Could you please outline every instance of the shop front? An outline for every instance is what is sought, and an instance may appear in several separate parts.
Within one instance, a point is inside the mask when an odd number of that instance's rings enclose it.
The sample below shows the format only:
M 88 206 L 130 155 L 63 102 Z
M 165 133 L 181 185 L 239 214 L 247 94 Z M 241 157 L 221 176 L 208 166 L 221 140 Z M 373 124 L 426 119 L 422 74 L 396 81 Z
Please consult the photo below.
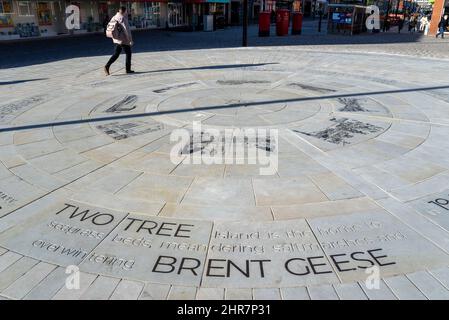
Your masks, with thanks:
M 229 13 L 229 0 L 207 0 L 206 4 L 208 5 L 209 9 L 209 15 L 213 15 L 214 17 L 214 29 L 221 29 L 228 25 L 230 16 Z
M 186 8 L 185 4 L 179 1 L 180 2 L 168 2 L 167 5 L 167 27 L 171 28 L 178 27 L 186 26 L 187 24 L 186 13 Z
M 150 0 L 124 1 L 112 0 L 108 1 L 94 0 L 80 0 L 76 1 L 56 0 L 22 0 L 0 0 L 0 40 L 6 40 L 26 38 L 97 32 L 102 32 L 104 27 L 121 6 L 126 6 L 131 29 L 178 28 L 191 27 L 191 30 L 203 30 L 203 15 L 209 15 L 213 16 L 214 29 L 222 28 L 231 22 L 230 0 L 164 0 L 160 1 Z M 80 28 L 68 30 L 65 21 L 70 14 L 66 14 L 66 8 L 70 5 L 74 5 L 79 8 Z
M 0 40 L 47 36 L 54 36 L 58 34 L 64 33 L 64 16 L 61 15 L 61 9 L 65 11 L 64 1 L 22 1 L 0 0 Z
M 301 12 L 303 12 L 304 16 L 311 17 L 318 17 L 321 12 L 323 15 L 327 14 L 327 9 L 328 1 L 326 0 L 303 0 L 299 1 L 294 1 L 293 6 L 294 10 L 296 6 L 300 6 L 301 8 Z M 335 3 L 335 1 L 332 2 Z
M 364 6 L 349 4 L 329 4 L 328 21 L 328 33 L 337 34 L 344 34 L 351 35 L 358 34 L 362 32 L 366 31 L 365 21 L 366 11 L 366 7 Z
M 240 0 L 231 0 L 230 7 L 230 21 L 231 25 L 239 25 L 241 21 L 242 8 Z
M 43 0 L 39 1 L 31 0 L 27 1 L 5 0 L 0 0 L 0 40 L 36 37 L 54 36 L 62 34 L 73 34 L 93 32 L 99 32 L 103 30 L 104 26 L 109 20 L 119 10 L 120 6 L 126 6 L 128 9 L 129 21 L 132 29 L 143 28 L 145 29 L 165 27 L 168 19 L 174 25 L 178 25 L 183 24 L 183 18 L 182 3 L 170 6 L 171 12 L 167 11 L 168 6 L 167 2 L 149 0 L 129 1 L 91 1 L 87 0 L 71 1 L 60 0 L 50 1 Z M 65 23 L 67 18 L 66 9 L 70 4 L 79 7 L 80 29 L 68 30 Z
M 167 4 L 165 1 L 143 0 L 137 1 L 111 1 L 106 3 L 107 5 L 108 18 L 109 18 L 116 14 L 120 6 L 127 6 L 128 18 L 131 29 L 147 29 L 162 28 L 166 26 L 165 24 L 167 20 Z
M 233 17 L 231 11 L 231 2 L 228 0 L 185 0 L 187 7 L 186 14 L 187 12 L 187 21 L 189 26 L 191 30 L 204 30 L 209 28 L 205 25 L 209 22 L 208 21 L 212 23 L 212 29 L 216 30 L 222 28 L 227 25 L 231 24 L 232 19 Z

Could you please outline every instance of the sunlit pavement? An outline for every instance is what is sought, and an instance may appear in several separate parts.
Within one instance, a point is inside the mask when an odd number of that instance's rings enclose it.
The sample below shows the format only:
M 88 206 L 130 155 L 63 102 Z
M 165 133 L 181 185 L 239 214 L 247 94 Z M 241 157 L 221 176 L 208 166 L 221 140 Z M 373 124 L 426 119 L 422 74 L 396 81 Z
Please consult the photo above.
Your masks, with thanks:
M 251 27 L 250 48 L 239 48 L 238 27 L 212 33 L 155 32 L 137 33 L 132 76 L 124 73 L 122 56 L 106 78 L 102 69 L 113 46 L 100 35 L 96 36 L 7 44 L 7 57 L 0 72 L 0 299 L 449 299 L 449 80 L 448 41 L 414 35 L 317 36 L 311 31 L 301 36 L 257 38 L 257 28 Z M 211 164 L 174 161 L 169 154 L 179 141 L 169 137 L 178 128 L 192 135 L 194 123 L 201 123 L 202 129 L 261 128 L 274 130 L 278 137 L 253 144 L 264 151 L 270 163 L 249 163 L 249 159 Z M 80 289 L 71 290 L 66 285 L 66 266 L 80 270 Z M 222 149 L 209 142 L 184 148 L 185 159 L 207 145 L 219 153 Z M 276 170 L 263 176 L 260 169 L 271 163 Z M 252 141 L 240 141 L 246 148 Z
M 404 30 L 400 35 L 392 28 L 391 32 L 375 34 L 369 33 L 355 36 L 326 34 L 326 22 L 322 26 L 322 32 L 318 34 L 318 20 L 304 22 L 302 35 L 276 36 L 275 25 L 271 27 L 270 37 L 258 37 L 258 25 L 250 25 L 248 42 L 249 46 L 263 47 L 268 46 L 283 46 L 287 49 L 294 47 L 324 51 L 345 50 L 364 52 L 384 53 L 400 55 L 410 55 L 431 58 L 449 58 L 449 39 L 437 39 L 425 36 L 421 33 L 410 33 Z M 100 34 L 90 34 L 73 37 L 51 38 L 27 41 L 2 42 L 2 58 L 0 62 L 0 68 L 25 66 L 38 63 L 50 62 L 79 57 L 89 57 L 112 54 L 113 48 L 109 39 Z M 217 48 L 236 48 L 241 46 L 242 31 L 240 27 L 231 27 L 215 32 L 181 32 L 161 30 L 143 31 L 134 31 L 135 43 L 134 52 L 149 52 L 210 49 Z

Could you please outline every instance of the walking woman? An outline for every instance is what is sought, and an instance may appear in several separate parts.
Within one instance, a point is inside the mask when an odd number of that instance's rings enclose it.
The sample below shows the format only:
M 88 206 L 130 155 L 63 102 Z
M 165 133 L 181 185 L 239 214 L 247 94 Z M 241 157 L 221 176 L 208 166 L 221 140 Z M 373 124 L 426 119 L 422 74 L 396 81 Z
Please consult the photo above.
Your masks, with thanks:
M 126 55 L 126 73 L 130 74 L 135 72 L 131 68 L 131 55 L 132 57 L 131 46 L 133 45 L 133 41 L 128 20 L 126 13 L 127 10 L 126 7 L 121 7 L 118 13 L 113 17 L 108 25 L 107 36 L 112 38 L 115 45 L 115 51 L 105 66 L 104 69 L 106 75 L 110 74 L 109 70 L 111 65 L 117 60 L 123 50 Z

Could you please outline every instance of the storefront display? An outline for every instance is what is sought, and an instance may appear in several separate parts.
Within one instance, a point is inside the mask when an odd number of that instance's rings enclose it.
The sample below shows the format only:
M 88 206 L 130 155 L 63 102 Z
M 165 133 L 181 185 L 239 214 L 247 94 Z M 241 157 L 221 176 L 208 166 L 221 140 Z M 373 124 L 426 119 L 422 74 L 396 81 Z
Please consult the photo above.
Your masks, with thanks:
M 52 15 L 51 4 L 48 2 L 38 2 L 37 6 L 37 10 L 38 22 L 39 26 L 48 26 L 52 25 Z
M 0 28 L 3 27 L 13 27 L 13 21 L 11 17 L 11 13 L 13 12 L 12 1 L 7 0 L 5 1 L 0 1 Z
M 185 24 L 185 9 L 183 4 L 181 3 L 170 3 L 169 1 L 168 6 L 168 26 L 171 27 L 184 26 Z
M 360 33 L 366 30 L 365 22 L 366 7 L 362 6 L 346 4 L 335 4 L 329 5 L 328 28 L 328 33 L 336 33 L 347 34 L 351 35 Z
M 2 0 L 4 1 L 0 1 L 0 14 L 10 14 L 14 11 L 13 10 L 12 0 Z
M 18 4 L 18 12 L 19 16 L 32 16 L 32 9 L 31 2 L 29 1 L 19 1 Z
M 126 6 L 128 10 L 128 17 L 131 29 L 172 28 L 183 28 L 193 30 L 203 30 L 203 16 L 209 14 L 213 16 L 214 29 L 223 28 L 229 24 L 231 19 L 230 8 L 230 0 L 139 0 L 135 1 L 101 0 L 0 0 L 0 40 L 5 40 L 30 37 L 49 36 L 54 36 L 62 34 L 74 34 L 94 32 L 102 32 L 104 24 L 108 22 L 114 16 L 121 6 Z M 80 29 L 68 30 L 65 23 L 67 16 L 65 10 L 70 4 L 79 7 Z
M 143 11 L 142 28 L 154 28 L 161 27 L 161 3 L 159 2 L 145 2 L 143 7 Z
M 0 28 L 7 27 L 13 27 L 13 23 L 12 19 L 9 16 L 5 15 L 1 15 L 0 13 Z

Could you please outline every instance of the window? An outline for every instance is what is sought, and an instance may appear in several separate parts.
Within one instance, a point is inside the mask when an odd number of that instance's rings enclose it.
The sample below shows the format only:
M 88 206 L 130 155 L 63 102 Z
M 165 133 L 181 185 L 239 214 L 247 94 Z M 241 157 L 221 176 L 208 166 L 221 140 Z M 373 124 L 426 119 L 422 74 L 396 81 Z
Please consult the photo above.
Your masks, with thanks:
M 12 1 L 4 1 L 0 0 L 0 28 L 7 27 L 13 27 L 13 22 L 11 18 L 11 14 L 13 13 Z
M 11 14 L 13 11 L 12 0 L 0 0 L 0 14 Z
M 31 3 L 28 1 L 19 1 L 18 4 L 18 8 L 19 16 L 31 16 Z
M 38 2 L 37 9 L 38 19 L 38 23 L 41 27 L 42 26 L 52 25 L 52 12 L 51 8 L 50 3 L 46 2 Z
M 158 27 L 160 27 L 160 3 L 158 2 L 144 2 L 143 15 L 143 28 Z

